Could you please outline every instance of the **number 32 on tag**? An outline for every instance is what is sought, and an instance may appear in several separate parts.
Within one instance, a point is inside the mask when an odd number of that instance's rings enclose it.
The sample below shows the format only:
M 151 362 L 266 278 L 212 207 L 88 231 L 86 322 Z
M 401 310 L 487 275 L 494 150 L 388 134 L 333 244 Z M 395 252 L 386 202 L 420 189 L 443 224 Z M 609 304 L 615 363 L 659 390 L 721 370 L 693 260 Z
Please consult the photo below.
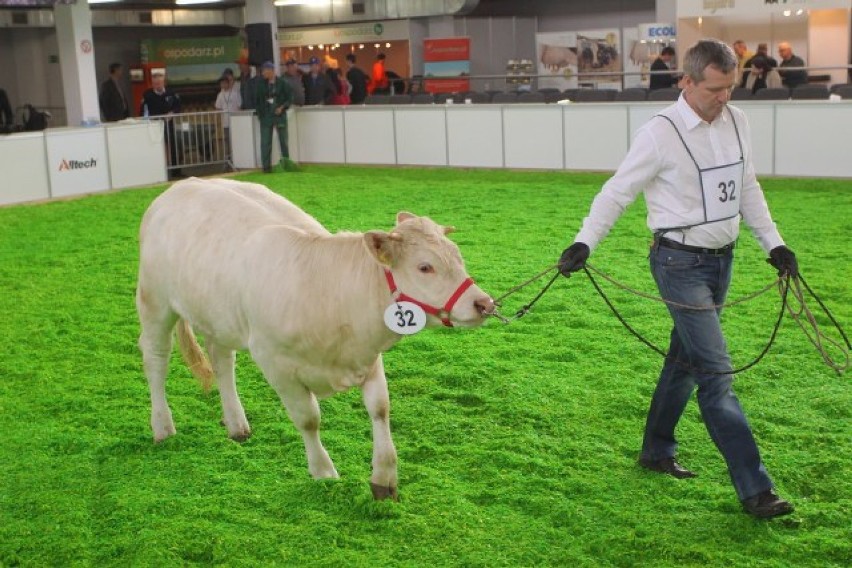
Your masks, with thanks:
M 424 329 L 426 322 L 426 312 L 419 306 L 411 302 L 402 301 L 393 303 L 387 307 L 384 313 L 384 321 L 386 326 L 393 332 L 403 335 L 412 335 Z

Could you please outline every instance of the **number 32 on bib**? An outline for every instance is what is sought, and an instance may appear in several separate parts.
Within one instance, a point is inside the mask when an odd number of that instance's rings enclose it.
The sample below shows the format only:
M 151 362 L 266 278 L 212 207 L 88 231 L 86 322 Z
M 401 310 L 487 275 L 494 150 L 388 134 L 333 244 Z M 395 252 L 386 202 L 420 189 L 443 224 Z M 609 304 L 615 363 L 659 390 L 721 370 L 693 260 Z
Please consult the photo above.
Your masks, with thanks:
M 732 218 L 738 215 L 740 211 L 740 194 L 742 187 L 744 168 L 744 162 L 740 161 L 735 163 L 710 169 L 705 169 L 700 171 L 701 182 L 703 193 L 706 223 Z

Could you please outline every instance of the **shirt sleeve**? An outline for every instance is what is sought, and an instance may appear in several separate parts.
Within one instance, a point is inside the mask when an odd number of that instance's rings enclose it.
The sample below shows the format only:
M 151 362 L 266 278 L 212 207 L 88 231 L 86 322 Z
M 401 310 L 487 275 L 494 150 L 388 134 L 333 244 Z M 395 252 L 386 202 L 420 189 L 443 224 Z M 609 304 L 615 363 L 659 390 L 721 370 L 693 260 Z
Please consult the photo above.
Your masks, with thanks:
M 638 132 L 625 158 L 614 175 L 608 180 L 593 201 L 588 215 L 583 222 L 582 228 L 576 236 L 575 241 L 586 243 L 592 251 L 608 233 L 624 211 L 656 176 L 662 166 L 662 159 L 656 143 L 648 128 L 642 128 Z
M 751 136 L 750 127 L 744 114 L 740 114 L 736 119 L 738 124 L 742 124 L 743 133 L 743 146 L 745 150 L 744 179 L 742 193 L 742 200 L 740 209 L 743 219 L 762 247 L 767 253 L 777 246 L 785 245 L 777 229 L 776 225 L 772 219 L 761 186 L 757 180 L 751 152 Z

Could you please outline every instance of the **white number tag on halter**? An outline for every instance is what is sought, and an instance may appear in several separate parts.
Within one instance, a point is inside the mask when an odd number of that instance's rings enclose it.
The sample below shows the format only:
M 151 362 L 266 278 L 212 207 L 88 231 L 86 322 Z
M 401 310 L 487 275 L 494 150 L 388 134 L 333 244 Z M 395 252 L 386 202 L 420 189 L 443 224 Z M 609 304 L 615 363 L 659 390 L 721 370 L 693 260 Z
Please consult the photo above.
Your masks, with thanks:
M 386 326 L 393 332 L 403 335 L 411 335 L 417 333 L 425 327 L 427 317 L 425 311 L 419 306 L 411 302 L 404 301 L 393 303 L 387 307 L 384 313 L 384 321 Z

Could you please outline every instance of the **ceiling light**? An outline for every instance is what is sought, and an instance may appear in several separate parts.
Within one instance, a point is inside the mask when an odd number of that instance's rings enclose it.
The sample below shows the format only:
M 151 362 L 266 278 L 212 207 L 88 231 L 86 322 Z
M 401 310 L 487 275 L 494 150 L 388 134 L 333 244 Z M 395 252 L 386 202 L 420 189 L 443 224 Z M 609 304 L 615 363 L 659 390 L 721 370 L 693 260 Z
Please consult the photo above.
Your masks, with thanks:
M 791 10 L 784 10 L 783 13 L 784 16 L 787 17 L 791 16 L 792 13 Z
M 89 0 L 87 4 L 98 4 L 113 3 L 121 1 L 122 0 Z
M 189 5 L 208 4 L 221 2 L 223 0 L 175 0 L 176 5 L 184 6 Z
M 804 11 L 804 10 L 800 8 L 800 9 L 797 10 L 796 15 L 802 15 Z
M 290 6 L 311 5 L 315 6 L 324 5 L 328 5 L 330 2 L 330 0 L 275 0 L 274 5 L 279 7 L 286 6 Z

